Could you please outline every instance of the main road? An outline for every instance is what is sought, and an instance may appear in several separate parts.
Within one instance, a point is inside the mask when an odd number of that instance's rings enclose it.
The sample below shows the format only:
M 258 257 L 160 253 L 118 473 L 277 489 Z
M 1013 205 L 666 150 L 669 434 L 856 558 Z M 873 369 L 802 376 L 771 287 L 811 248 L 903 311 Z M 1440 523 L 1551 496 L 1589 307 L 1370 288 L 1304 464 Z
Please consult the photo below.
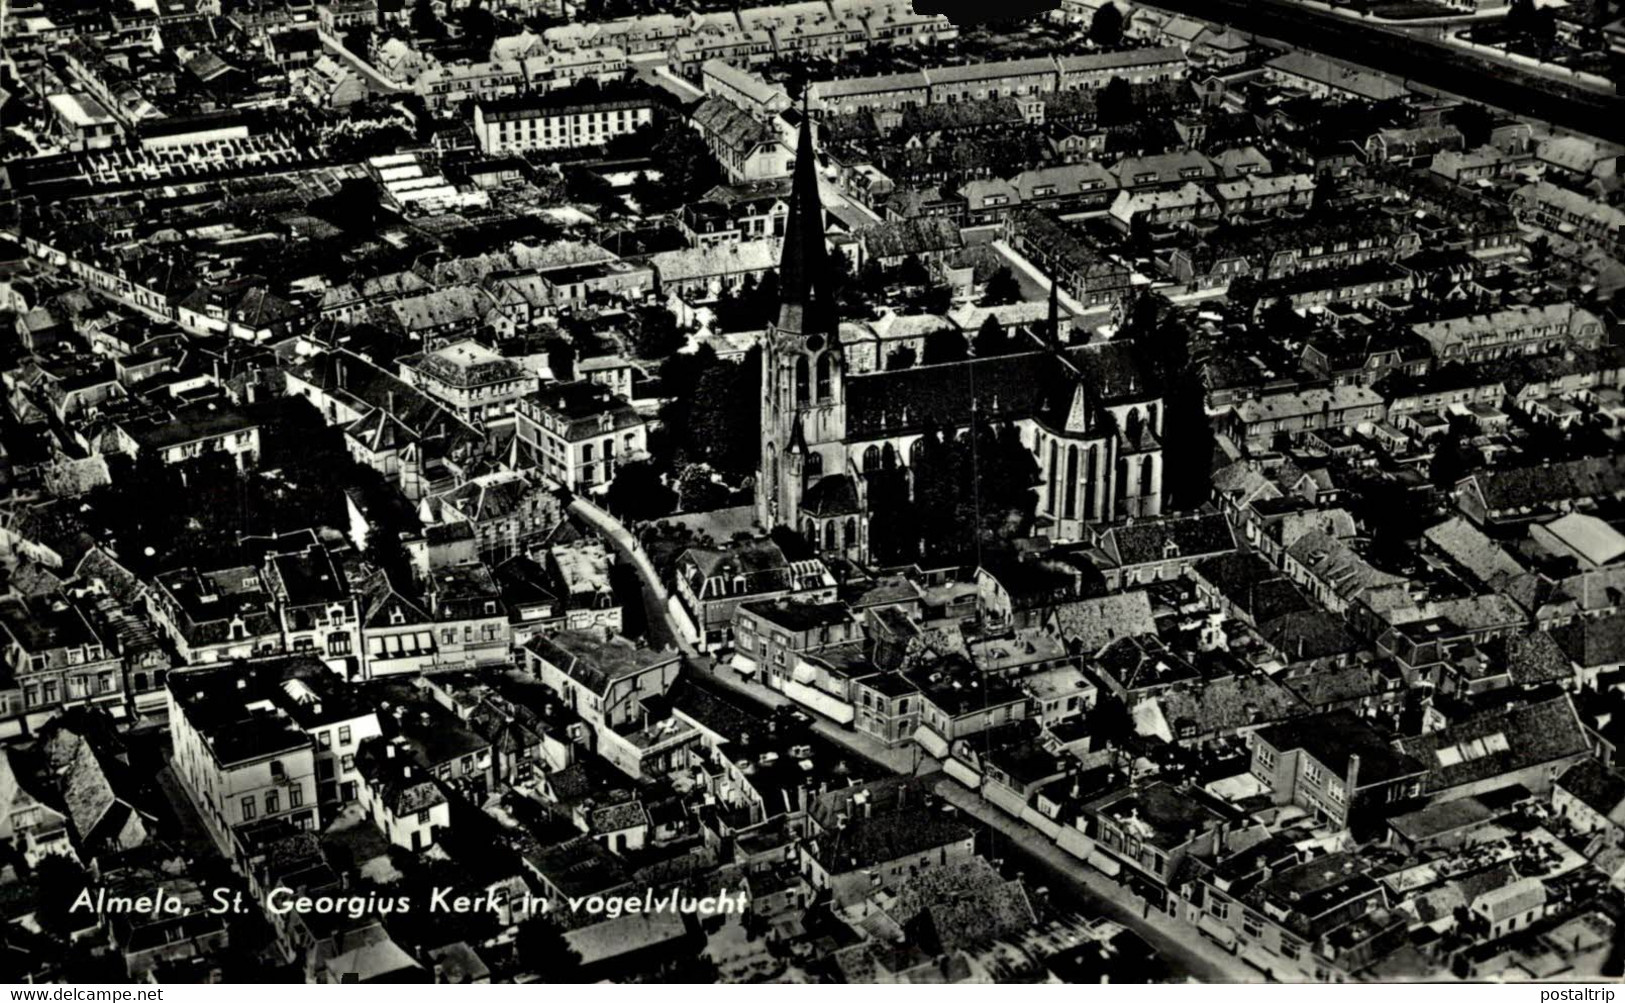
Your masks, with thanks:
M 1462 97 L 1599 139 L 1625 142 L 1625 97 L 1580 88 L 1512 65 L 1490 62 L 1444 43 L 1407 31 L 1398 24 L 1356 21 L 1288 0 L 1152 0 L 1151 7 L 1314 52 L 1345 62 L 1365 67 L 1447 95 Z
M 1210 982 L 1260 982 L 1263 975 L 1187 925 L 1145 907 L 1141 899 L 1102 873 L 1073 858 L 1037 829 L 1004 813 L 941 772 L 936 761 L 913 747 L 888 747 L 859 732 L 816 717 L 813 728 L 822 737 L 858 757 L 896 774 L 939 775 L 938 792 L 999 838 L 1006 852 L 1020 856 L 1027 875 L 1043 875 L 1046 883 L 1065 890 L 1074 899 L 1133 930 L 1158 952 L 1177 972 Z M 685 656 L 685 667 L 703 685 L 766 709 L 791 703 L 786 697 L 721 667 L 686 640 L 683 627 L 670 611 L 668 593 L 657 572 L 631 532 L 608 512 L 579 497 L 568 504 L 571 514 L 597 528 L 639 575 L 652 636 L 671 636 Z

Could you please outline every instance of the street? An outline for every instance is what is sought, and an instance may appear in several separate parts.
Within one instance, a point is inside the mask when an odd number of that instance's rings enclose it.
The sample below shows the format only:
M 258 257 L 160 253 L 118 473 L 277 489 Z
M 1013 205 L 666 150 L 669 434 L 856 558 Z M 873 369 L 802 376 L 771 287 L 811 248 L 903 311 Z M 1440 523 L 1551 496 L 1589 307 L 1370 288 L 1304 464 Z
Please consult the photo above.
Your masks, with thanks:
M 1030 885 L 1056 882 L 1081 901 L 1145 939 L 1178 972 L 1210 983 L 1266 982 L 1264 975 L 1188 925 L 1159 911 L 1148 911 L 1142 899 L 1103 873 L 1080 862 L 1029 825 L 1006 814 L 945 774 L 936 787 L 938 794 L 977 821 L 1007 838 L 1012 851 L 1020 854 L 1030 866 L 1027 872 Z M 1034 870 L 1043 873 L 1043 880 L 1034 879 Z
M 944 774 L 936 788 L 941 795 L 979 823 L 1002 835 L 1053 886 L 1060 886 L 1081 903 L 1128 927 L 1148 942 L 1179 972 L 1210 982 L 1263 982 L 1263 975 L 1194 930 L 1191 926 L 1158 912 L 1145 913 L 1143 901 L 1103 873 L 1074 858 L 1033 827 L 1007 815 Z M 753 679 L 746 679 L 688 643 L 668 609 L 665 590 L 653 566 L 627 529 L 604 510 L 582 499 L 574 500 L 569 510 L 601 530 L 619 553 L 633 565 L 641 580 L 652 635 L 657 629 L 673 638 L 684 653 L 687 669 L 706 686 L 766 708 L 790 705 L 794 702 Z M 816 734 L 862 759 L 898 774 L 932 775 L 940 770 L 940 764 L 913 744 L 893 747 L 809 712 Z

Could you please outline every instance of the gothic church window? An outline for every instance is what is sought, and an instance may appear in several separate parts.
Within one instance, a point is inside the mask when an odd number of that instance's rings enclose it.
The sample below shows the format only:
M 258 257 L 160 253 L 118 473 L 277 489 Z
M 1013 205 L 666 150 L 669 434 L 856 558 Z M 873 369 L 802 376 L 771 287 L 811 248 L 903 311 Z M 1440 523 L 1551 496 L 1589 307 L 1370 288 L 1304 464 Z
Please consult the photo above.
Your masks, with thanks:
M 830 357 L 827 353 L 819 356 L 816 365 L 816 379 L 815 400 L 828 402 L 832 397 L 831 374 L 832 367 Z
M 1076 514 L 1076 501 L 1079 459 L 1077 445 L 1069 445 L 1067 453 L 1065 493 L 1063 517 L 1069 519 L 1074 518 Z
M 808 477 L 817 477 L 822 475 L 823 462 L 821 454 L 814 452 L 807 454 L 805 464 L 805 472 Z
M 803 406 L 808 403 L 809 385 L 809 370 L 808 363 L 805 357 L 800 357 L 796 360 L 795 371 L 795 406 Z
M 1087 456 L 1085 490 L 1085 518 L 1094 519 L 1097 515 L 1097 501 L 1096 497 L 1098 473 L 1099 453 L 1096 447 L 1090 445 Z
M 872 445 L 866 449 L 863 458 L 863 469 L 866 473 L 880 469 L 880 452 L 877 447 Z

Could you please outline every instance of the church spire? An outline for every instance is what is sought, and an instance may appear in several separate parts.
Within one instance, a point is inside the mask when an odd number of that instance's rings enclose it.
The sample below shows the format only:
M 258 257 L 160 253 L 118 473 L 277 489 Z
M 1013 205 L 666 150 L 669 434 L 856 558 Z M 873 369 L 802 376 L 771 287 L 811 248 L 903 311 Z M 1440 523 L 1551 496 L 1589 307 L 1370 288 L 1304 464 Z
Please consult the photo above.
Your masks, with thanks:
M 837 322 L 825 236 L 824 220 L 817 176 L 811 119 L 804 98 L 801 113 L 802 118 L 793 172 L 785 238 L 779 270 L 780 308 L 778 331 L 799 335 L 834 334 Z

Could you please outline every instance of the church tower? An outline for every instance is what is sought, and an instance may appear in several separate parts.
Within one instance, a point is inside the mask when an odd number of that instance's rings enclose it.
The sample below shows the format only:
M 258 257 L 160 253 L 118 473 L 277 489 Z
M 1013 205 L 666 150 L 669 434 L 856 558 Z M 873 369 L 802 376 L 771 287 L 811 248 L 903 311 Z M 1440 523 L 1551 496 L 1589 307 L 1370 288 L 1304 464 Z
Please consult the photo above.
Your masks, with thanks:
M 803 108 L 779 272 L 780 307 L 777 319 L 767 330 L 762 353 L 762 441 L 756 502 L 758 520 L 766 529 L 789 525 L 822 547 L 826 533 L 803 508 L 809 492 L 826 478 L 845 477 L 843 361 L 839 343 L 839 321 L 825 231 L 810 115 Z M 839 549 L 857 548 L 857 539 L 848 540 L 844 522 L 835 539 Z M 827 518 L 837 514 L 821 501 L 820 513 Z M 832 492 L 842 498 L 852 491 Z

